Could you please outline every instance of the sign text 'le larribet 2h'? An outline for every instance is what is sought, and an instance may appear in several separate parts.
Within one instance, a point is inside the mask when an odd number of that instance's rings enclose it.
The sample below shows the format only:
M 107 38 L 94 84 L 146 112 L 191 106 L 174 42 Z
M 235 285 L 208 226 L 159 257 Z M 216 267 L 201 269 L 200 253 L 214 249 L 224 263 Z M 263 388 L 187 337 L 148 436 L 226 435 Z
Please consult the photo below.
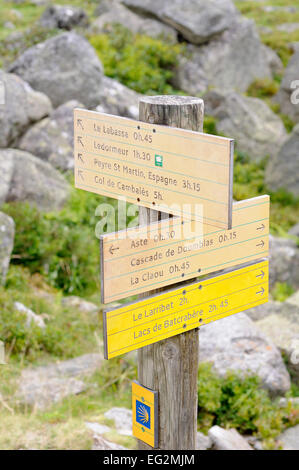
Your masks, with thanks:
M 191 131 L 146 123 L 76 108 L 74 115 L 75 187 L 106 196 L 126 200 L 137 205 L 174 215 L 175 217 L 122 231 L 101 236 L 102 301 L 106 303 L 204 275 L 203 279 L 171 289 L 119 307 L 104 310 L 103 317 L 105 358 L 109 359 L 197 328 L 214 321 L 268 302 L 269 268 L 267 259 L 269 248 L 269 196 L 261 196 L 232 204 L 233 140 Z M 133 435 L 153 448 L 158 447 L 158 393 L 138 383 L 132 383 Z M 160 396 L 165 396 L 158 385 Z M 225 269 L 225 272 L 210 274 Z
M 75 187 L 113 198 L 125 198 L 128 202 L 191 219 L 201 220 L 207 224 L 222 228 L 231 228 L 232 206 L 233 140 L 206 134 L 163 126 L 152 125 L 128 119 L 81 109 L 75 109 L 74 117 Z M 202 210 L 196 210 L 200 206 Z
M 106 234 L 101 237 L 101 278 L 102 300 L 105 304 L 119 299 L 176 283 L 180 281 L 189 279 L 264 257 L 268 257 L 269 243 L 269 196 L 266 195 L 234 203 L 232 217 L 232 230 L 217 229 L 205 224 L 203 226 L 202 235 L 187 239 L 184 234 L 194 233 L 196 224 L 192 222 L 186 222 L 182 225 L 180 218 L 171 218 L 142 227 L 128 229 L 121 232 Z

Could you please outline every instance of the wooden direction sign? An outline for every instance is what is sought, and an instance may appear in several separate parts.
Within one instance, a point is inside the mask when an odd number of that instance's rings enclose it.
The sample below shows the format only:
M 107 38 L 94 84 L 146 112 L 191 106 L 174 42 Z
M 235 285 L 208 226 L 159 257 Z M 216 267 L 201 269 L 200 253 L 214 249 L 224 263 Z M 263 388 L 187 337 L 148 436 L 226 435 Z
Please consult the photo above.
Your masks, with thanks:
M 77 188 L 114 198 L 125 198 L 128 202 L 176 215 L 180 215 L 189 220 L 201 220 L 210 225 L 222 228 L 230 228 L 232 215 L 233 140 L 226 138 L 185 130 L 150 124 L 77 108 L 74 112 L 74 136 L 75 184 Z
M 233 266 L 258 259 L 267 257 L 269 248 L 269 196 L 265 195 L 239 202 L 233 203 L 233 228 L 229 230 L 216 230 L 205 224 L 201 236 L 187 239 L 184 234 L 194 233 L 196 223 L 192 222 L 181 224 L 180 218 L 173 218 L 165 220 L 142 227 L 128 229 L 121 232 L 107 234 L 101 237 L 101 275 L 102 301 L 106 303 L 168 285 Z
M 133 432 L 134 436 L 154 448 L 158 446 L 158 392 L 149 389 L 141 385 L 136 381 L 132 381 L 132 410 Z
M 268 298 L 268 261 L 264 260 L 223 274 L 209 277 L 201 281 L 182 286 L 115 309 L 104 311 L 104 353 L 106 360 L 122 354 L 165 339 L 239 312 L 267 302 Z

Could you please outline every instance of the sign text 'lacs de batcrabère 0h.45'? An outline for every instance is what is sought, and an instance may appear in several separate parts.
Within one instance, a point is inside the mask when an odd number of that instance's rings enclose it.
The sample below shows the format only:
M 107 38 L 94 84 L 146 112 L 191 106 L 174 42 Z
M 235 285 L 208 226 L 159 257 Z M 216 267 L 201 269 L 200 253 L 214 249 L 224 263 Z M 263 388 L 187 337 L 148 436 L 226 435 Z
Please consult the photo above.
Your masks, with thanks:
M 186 219 L 201 220 L 210 225 L 222 228 L 231 228 L 233 153 L 233 140 L 226 138 L 191 131 L 144 123 L 125 118 L 79 109 L 74 110 L 74 146 L 75 168 L 75 187 L 113 198 L 125 198 L 128 202 L 169 213 L 182 216 Z
M 266 195 L 242 201 L 233 204 L 232 230 L 216 229 L 206 224 L 202 224 L 202 233 L 196 229 L 196 222 L 182 222 L 180 218 L 172 218 L 137 228 L 132 228 L 119 232 L 107 234 L 101 237 L 101 274 L 102 302 L 107 303 L 126 297 L 169 285 L 201 275 L 255 260 L 268 257 L 269 243 L 269 196 Z M 189 234 L 193 234 L 192 238 L 186 239 Z
M 264 303 L 268 302 L 268 261 L 264 260 L 259 262 L 218 275 L 209 277 L 201 281 L 170 290 L 164 293 L 149 297 L 144 300 L 134 302 L 112 310 L 104 311 L 104 342 L 105 358 L 109 359 L 125 353 L 162 340 L 169 337 L 176 335 Z

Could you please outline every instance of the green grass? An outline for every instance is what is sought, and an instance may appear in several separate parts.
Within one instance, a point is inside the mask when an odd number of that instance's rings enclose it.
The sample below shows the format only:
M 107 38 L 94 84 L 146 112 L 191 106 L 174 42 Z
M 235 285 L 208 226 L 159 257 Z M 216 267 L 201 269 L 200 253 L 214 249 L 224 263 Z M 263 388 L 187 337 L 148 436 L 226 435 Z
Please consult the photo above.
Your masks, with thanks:
M 280 302 L 283 302 L 294 293 L 294 289 L 287 283 L 285 283 L 277 282 L 271 292 L 273 299 Z
M 299 221 L 299 198 L 297 198 L 283 189 L 275 192 L 270 191 L 265 184 L 264 180 L 265 176 L 265 172 L 266 160 L 259 163 L 250 161 L 249 157 L 238 152 L 235 157 L 234 170 L 234 180 L 233 191 L 235 200 L 241 200 L 265 194 L 269 194 L 271 198 L 270 221 L 270 228 L 272 234 L 280 236 L 286 236 L 289 229 Z
M 171 94 L 176 92 L 171 85 L 170 82 L 173 75 L 173 68 L 177 64 L 179 52 L 182 52 L 182 46 L 170 44 L 161 40 L 148 37 L 144 35 L 133 34 L 128 30 L 120 25 L 116 25 L 110 34 L 103 34 L 89 37 L 90 42 L 97 52 L 104 66 L 105 74 L 120 81 L 122 83 L 140 93 L 153 94 Z
M 242 378 L 235 373 L 227 373 L 225 377 L 218 377 L 212 370 L 210 364 L 200 364 L 198 376 L 198 405 L 199 409 L 198 422 L 199 429 L 206 432 L 212 425 L 216 425 L 237 429 L 240 433 L 254 435 L 263 441 L 264 448 L 273 449 L 277 447 L 276 439 L 285 427 L 292 426 L 299 421 L 299 408 L 290 406 L 286 409 L 281 409 L 276 402 L 269 397 L 268 392 L 261 388 L 260 380 L 254 376 L 249 376 Z
M 292 0 L 270 0 L 265 2 L 240 1 L 236 2 L 236 5 L 243 15 L 255 21 L 258 26 L 273 28 L 272 32 L 267 34 L 263 33 L 261 34 L 261 38 L 264 43 L 276 51 L 282 60 L 283 64 L 286 66 L 292 54 L 289 43 L 299 41 L 299 30 L 292 33 L 288 33 L 276 30 L 275 27 L 283 23 L 294 23 L 299 22 L 299 11 L 292 13 L 279 10 L 271 12 L 265 12 L 262 7 L 266 5 L 277 6 L 296 6 Z

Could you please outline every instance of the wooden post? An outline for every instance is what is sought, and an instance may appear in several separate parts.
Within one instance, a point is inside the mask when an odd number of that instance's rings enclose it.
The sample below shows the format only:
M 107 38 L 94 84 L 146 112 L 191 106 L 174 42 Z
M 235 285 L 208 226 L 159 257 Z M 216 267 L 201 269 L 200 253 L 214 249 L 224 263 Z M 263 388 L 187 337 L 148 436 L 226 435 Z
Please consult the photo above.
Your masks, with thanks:
M 142 385 L 158 392 L 159 406 L 159 449 L 180 450 L 195 449 L 196 443 L 197 419 L 197 382 L 199 349 L 198 328 L 190 331 L 145 347 L 138 350 L 138 380 Z M 203 128 L 204 104 L 200 98 L 180 96 L 155 96 L 140 98 L 139 119 L 145 122 L 164 125 L 202 132 Z M 139 218 L 139 225 L 167 218 L 168 214 L 140 207 Z M 139 449 L 151 449 L 148 445 L 139 440 Z M 140 295 L 140 298 L 162 291 L 163 288 Z

